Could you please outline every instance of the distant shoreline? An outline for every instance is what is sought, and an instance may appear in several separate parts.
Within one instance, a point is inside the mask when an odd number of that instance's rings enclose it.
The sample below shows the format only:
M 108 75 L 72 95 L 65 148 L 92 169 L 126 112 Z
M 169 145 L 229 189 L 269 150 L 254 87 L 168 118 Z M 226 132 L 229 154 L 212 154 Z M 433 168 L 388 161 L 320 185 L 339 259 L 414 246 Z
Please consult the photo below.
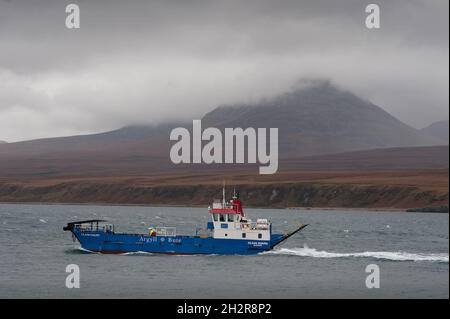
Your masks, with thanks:
M 340 211 L 345 210 L 353 212 L 356 211 L 365 210 L 371 212 L 393 212 L 416 213 L 447 213 L 449 212 L 432 211 L 434 212 L 420 211 L 420 207 L 415 211 L 407 211 L 411 209 L 401 208 L 393 208 L 385 207 L 387 208 L 355 207 L 284 207 L 286 208 L 278 207 L 245 206 L 246 208 L 257 209 L 270 209 L 289 210 L 293 211 L 298 210 L 303 212 L 306 211 Z M 207 205 L 192 205 L 188 204 L 184 205 L 180 204 L 144 204 L 122 203 L 104 203 L 92 202 L 88 203 L 56 202 L 0 202 L 0 204 L 15 205 L 43 205 L 54 206 L 58 205 L 65 206 L 111 206 L 118 207 L 116 206 L 133 207 L 171 207 L 204 208 L 206 209 Z
M 330 173 L 321 180 L 316 180 L 312 177 L 308 180 L 301 176 L 278 176 L 292 179 L 292 181 L 262 181 L 250 183 L 245 176 L 237 176 L 235 180 L 245 206 L 262 209 L 270 208 L 306 211 L 312 209 L 323 210 L 340 210 L 353 211 L 362 209 L 372 211 L 404 211 L 408 210 L 439 212 L 443 207 L 448 208 L 448 175 L 438 170 L 438 172 L 409 172 L 396 175 L 387 173 L 371 175 L 360 173 L 343 177 Z M 214 178 L 201 181 L 189 178 L 178 177 L 179 184 L 165 185 L 154 177 L 137 177 L 96 178 L 81 180 L 67 178 L 59 179 L 16 181 L 0 181 L 0 203 L 7 203 L 37 205 L 92 205 L 115 206 L 196 207 L 207 207 L 213 198 L 221 198 L 221 187 L 213 184 Z
M 428 214 L 432 213 L 441 214 L 449 214 L 448 210 L 432 208 L 404 208 L 376 207 L 378 208 L 370 207 L 283 207 L 273 207 L 251 206 L 246 206 L 246 208 L 255 209 L 271 209 L 299 211 L 341 211 L 345 210 L 351 212 L 364 210 L 371 212 L 392 212 L 415 213 L 424 213 Z M 193 208 L 206 208 L 208 205 L 174 204 L 144 204 L 122 203 L 104 203 L 92 202 L 88 203 L 56 202 L 0 202 L 0 204 L 15 205 L 27 205 L 31 206 L 36 205 L 43 205 L 54 206 L 58 205 L 65 206 L 96 206 L 107 207 L 109 206 L 118 207 L 122 206 L 127 207 L 172 207 L 176 208 L 180 207 Z

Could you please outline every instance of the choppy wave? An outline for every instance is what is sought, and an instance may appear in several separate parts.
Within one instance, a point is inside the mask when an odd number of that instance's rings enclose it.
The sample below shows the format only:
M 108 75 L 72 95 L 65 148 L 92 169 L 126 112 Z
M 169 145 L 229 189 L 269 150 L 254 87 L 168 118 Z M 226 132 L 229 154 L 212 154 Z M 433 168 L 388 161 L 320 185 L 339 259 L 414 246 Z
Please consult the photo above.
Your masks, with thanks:
M 449 253 L 412 253 L 399 251 L 397 252 L 389 252 L 385 251 L 371 252 L 341 253 L 322 251 L 312 248 L 304 247 L 302 248 L 283 248 L 262 253 L 262 255 L 282 255 L 317 258 L 371 258 L 388 260 L 393 261 L 415 261 L 413 262 L 425 261 L 449 263 Z M 141 251 L 130 252 L 118 254 L 124 256 L 147 256 L 156 255 L 153 253 Z M 99 253 L 88 250 L 78 246 L 78 251 L 86 253 L 100 254 Z M 213 254 L 207 256 L 218 256 Z M 187 256 L 194 256 L 196 255 L 185 255 Z M 181 256 L 186 256 L 184 255 L 178 255 Z
M 302 248 L 282 248 L 264 253 L 264 254 L 285 255 L 290 255 L 303 257 L 324 258 L 348 258 L 352 257 L 361 258 L 371 258 L 395 261 L 431 261 L 449 263 L 449 253 L 412 253 L 400 251 L 396 252 L 381 251 L 348 253 L 341 253 L 322 251 L 312 248 L 304 247 Z
M 86 253 L 97 254 L 101 255 L 102 253 L 89 250 L 84 248 L 80 246 L 75 249 L 71 249 L 66 252 L 71 253 Z M 118 254 L 119 255 L 127 256 L 138 255 L 154 255 L 151 253 L 142 251 L 138 251 L 136 252 L 129 252 Z
M 98 254 L 98 253 L 84 248 L 82 247 L 78 247 L 78 249 L 80 252 L 87 253 Z
M 134 256 L 134 255 L 136 256 L 145 255 L 143 256 L 148 255 L 153 255 L 153 253 L 141 251 L 138 251 L 134 252 L 130 252 L 122 253 L 119 255 L 126 256 Z
M 74 247 L 72 248 L 66 249 L 64 252 L 67 254 L 72 254 L 76 255 L 81 254 L 98 254 L 98 253 L 85 249 L 81 247 Z

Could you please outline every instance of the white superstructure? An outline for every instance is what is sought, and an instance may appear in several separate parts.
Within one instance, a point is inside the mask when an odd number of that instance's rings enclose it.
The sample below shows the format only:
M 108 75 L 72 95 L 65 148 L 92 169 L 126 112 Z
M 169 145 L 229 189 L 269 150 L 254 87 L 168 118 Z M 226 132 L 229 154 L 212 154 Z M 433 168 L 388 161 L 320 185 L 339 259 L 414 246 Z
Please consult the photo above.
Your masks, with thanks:
M 215 200 L 209 210 L 212 220 L 208 228 L 212 230 L 213 238 L 218 239 L 232 239 L 255 240 L 263 240 L 267 241 L 271 239 L 271 223 L 266 219 L 258 219 L 254 222 L 246 217 L 243 211 L 242 204 L 235 191 L 231 200 L 227 202 L 224 195 L 222 201 L 218 200 Z

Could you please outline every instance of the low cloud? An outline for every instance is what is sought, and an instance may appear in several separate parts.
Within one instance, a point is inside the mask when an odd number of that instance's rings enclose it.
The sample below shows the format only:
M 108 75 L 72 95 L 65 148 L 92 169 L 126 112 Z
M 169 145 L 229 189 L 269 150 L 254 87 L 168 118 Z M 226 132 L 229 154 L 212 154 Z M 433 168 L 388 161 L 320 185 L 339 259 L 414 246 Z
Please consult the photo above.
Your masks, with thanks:
M 349 0 L 337 3 L 326 1 L 135 1 L 125 2 L 99 1 L 79 1 L 81 12 L 81 30 L 69 30 L 64 27 L 64 2 L 46 1 L 31 4 L 24 1 L 0 2 L 0 140 L 13 141 L 44 137 L 98 132 L 136 123 L 150 123 L 197 118 L 218 105 L 251 102 L 289 90 L 301 78 L 325 78 L 376 103 L 406 123 L 419 127 L 448 116 L 448 3 L 441 1 L 381 1 L 381 30 L 367 30 L 364 25 L 366 2 Z

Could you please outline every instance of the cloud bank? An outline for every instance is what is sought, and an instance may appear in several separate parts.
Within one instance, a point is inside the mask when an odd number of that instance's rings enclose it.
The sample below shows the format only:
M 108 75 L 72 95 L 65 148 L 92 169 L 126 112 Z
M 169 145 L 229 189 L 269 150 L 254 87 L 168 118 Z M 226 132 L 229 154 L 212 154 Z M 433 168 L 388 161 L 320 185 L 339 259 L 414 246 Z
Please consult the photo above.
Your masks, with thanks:
M 45 137 L 99 132 L 137 123 L 151 123 L 198 118 L 218 105 L 254 101 L 289 90 L 298 80 L 306 78 L 325 78 L 374 102 L 406 123 L 420 128 L 434 121 L 448 118 L 448 60 L 448 1 L 431 0 L 377 1 L 381 9 L 381 29 L 371 31 L 365 27 L 365 7 L 370 1 L 355 0 L 335 1 L 260 0 L 228 1 L 189 0 L 185 1 L 78 1 L 81 12 L 81 29 L 71 31 L 65 27 L 65 3 L 60 1 L 0 1 L 0 140 L 15 141 Z

